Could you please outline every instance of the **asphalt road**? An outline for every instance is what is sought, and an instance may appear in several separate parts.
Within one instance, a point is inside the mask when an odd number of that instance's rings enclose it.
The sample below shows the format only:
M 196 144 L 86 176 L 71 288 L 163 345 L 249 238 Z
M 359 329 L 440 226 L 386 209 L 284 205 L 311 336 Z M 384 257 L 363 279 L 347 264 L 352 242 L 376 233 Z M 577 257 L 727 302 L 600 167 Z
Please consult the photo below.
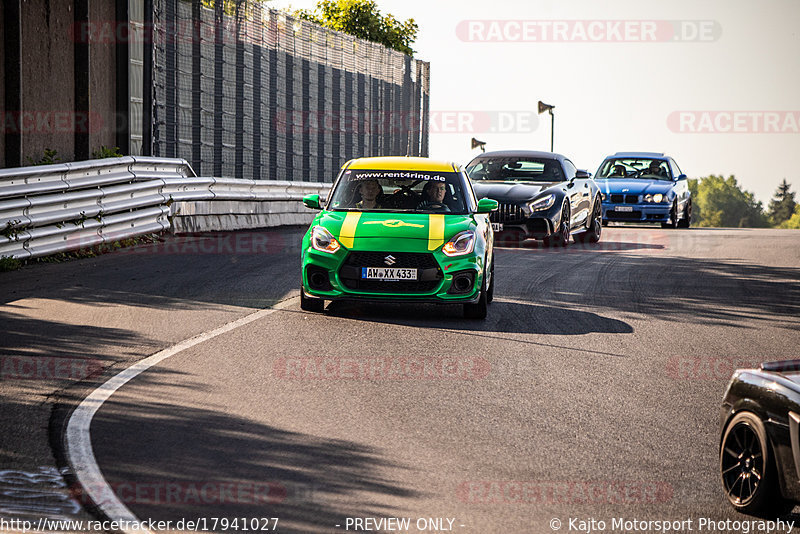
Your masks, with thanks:
M 177 252 L 139 255 L 113 254 L 90 261 L 108 275 L 81 278 L 78 263 L 10 274 L 16 294 L 5 296 L 3 313 L 17 322 L 9 351 L 37 342 L 48 347 L 68 346 L 68 358 L 87 353 L 118 367 L 170 344 L 277 302 L 275 313 L 181 352 L 134 379 L 100 409 L 92 426 L 93 447 L 102 471 L 122 500 L 138 517 L 165 520 L 278 518 L 280 532 L 336 532 L 345 530 L 347 518 L 411 517 L 412 533 L 418 520 L 441 518 L 456 532 L 550 532 L 553 518 L 568 532 L 570 519 L 605 521 L 610 532 L 613 518 L 648 520 L 692 520 L 695 531 L 701 518 L 745 520 L 725 503 L 716 471 L 719 404 L 732 369 L 766 360 L 796 358 L 800 331 L 800 233 L 775 230 L 670 230 L 609 227 L 598 246 L 573 245 L 565 250 L 510 246 L 497 249 L 496 297 L 485 322 L 463 320 L 457 307 L 333 305 L 322 315 L 301 312 L 296 294 L 299 269 L 298 232 L 278 234 L 268 254 Z M 114 369 L 100 377 L 64 386 L 56 397 L 67 406 Z M 35 274 L 48 270 L 62 277 L 34 281 Z M 63 325 L 87 324 L 77 338 Z M 55 340 L 42 342 L 44 332 L 53 332 Z

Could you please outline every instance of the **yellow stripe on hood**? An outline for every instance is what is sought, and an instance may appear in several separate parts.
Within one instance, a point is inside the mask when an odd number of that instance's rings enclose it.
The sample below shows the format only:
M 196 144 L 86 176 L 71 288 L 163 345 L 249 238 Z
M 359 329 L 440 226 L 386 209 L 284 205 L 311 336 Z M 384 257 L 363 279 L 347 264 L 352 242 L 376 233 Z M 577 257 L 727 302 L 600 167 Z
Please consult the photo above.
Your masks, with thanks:
M 343 223 L 342 223 L 339 240 L 342 245 L 347 248 L 352 248 L 353 246 L 357 226 L 362 213 L 360 212 L 348 212 Z
M 428 246 L 428 250 L 435 250 L 444 244 L 444 234 L 445 222 L 444 215 L 440 214 L 431 214 L 429 217 L 429 227 Z

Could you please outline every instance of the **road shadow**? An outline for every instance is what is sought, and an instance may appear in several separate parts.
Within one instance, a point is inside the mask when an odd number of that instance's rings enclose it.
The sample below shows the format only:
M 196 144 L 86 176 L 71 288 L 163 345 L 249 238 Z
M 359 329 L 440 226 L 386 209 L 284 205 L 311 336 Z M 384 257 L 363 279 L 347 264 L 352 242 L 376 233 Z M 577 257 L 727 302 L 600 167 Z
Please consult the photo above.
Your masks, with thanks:
M 122 340 L 129 346 L 147 344 L 149 340 L 133 331 L 125 329 L 71 324 L 59 321 L 32 318 L 9 311 L 0 311 L 0 321 L 3 331 L 0 337 L 0 358 L 4 356 L 21 356 L 37 358 L 85 358 L 87 354 L 87 346 L 93 347 L 93 352 L 102 353 L 113 347 L 119 347 Z
M 135 403 L 114 398 L 100 409 L 92 423 L 93 446 L 98 463 L 118 498 L 140 518 L 177 521 L 183 518 L 213 517 L 242 518 L 279 518 L 279 532 L 331 532 L 349 516 L 391 516 L 400 513 L 399 509 L 381 503 L 417 498 L 422 495 L 395 482 L 388 473 L 409 468 L 395 463 L 383 456 L 380 449 L 356 442 L 294 432 L 215 410 L 190 407 L 163 394 L 159 397 L 137 395 Z M 137 378 L 137 386 L 144 391 L 161 391 L 170 379 L 152 370 Z
M 604 239 L 597 243 L 589 243 L 573 242 L 565 248 L 546 247 L 542 242 L 534 240 L 527 240 L 520 242 L 508 241 L 495 243 L 495 249 L 505 251 L 534 252 L 542 254 L 594 253 L 605 252 L 655 251 L 661 251 L 666 250 L 666 245 L 659 243 L 616 241 Z
M 409 326 L 425 329 L 446 329 L 485 332 L 550 335 L 582 335 L 596 332 L 622 334 L 633 333 L 633 328 L 625 322 L 593 313 L 560 307 L 514 302 L 496 298 L 490 305 L 486 320 L 464 319 L 462 305 L 443 305 L 395 304 L 348 302 L 331 302 L 325 312 L 332 316 L 357 320 Z

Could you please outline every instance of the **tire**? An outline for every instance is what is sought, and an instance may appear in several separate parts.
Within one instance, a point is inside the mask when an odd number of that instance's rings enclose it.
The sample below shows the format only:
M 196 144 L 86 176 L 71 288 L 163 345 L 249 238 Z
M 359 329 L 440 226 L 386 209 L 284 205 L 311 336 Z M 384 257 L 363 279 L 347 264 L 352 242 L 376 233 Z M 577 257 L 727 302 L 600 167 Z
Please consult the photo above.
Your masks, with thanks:
M 588 242 L 593 244 L 599 242 L 602 232 L 602 225 L 601 220 L 602 218 L 600 205 L 596 202 L 592 215 L 587 223 L 587 228 L 586 232 L 576 235 L 576 239 L 582 243 Z
M 571 234 L 570 229 L 570 216 L 569 205 L 565 202 L 562 209 L 561 219 L 559 225 L 559 231 L 550 236 L 545 237 L 543 241 L 545 247 L 564 247 L 568 246 Z
M 780 493 L 776 466 L 768 440 L 765 428 L 760 418 L 752 412 L 743 411 L 735 415 L 726 426 L 721 443 L 719 468 L 724 492 L 732 506 L 739 512 L 766 517 L 774 517 L 787 513 L 794 506 L 783 498 Z
M 491 303 L 493 300 L 494 287 L 495 283 L 494 264 L 494 254 L 492 258 L 490 281 L 489 286 L 486 293 L 487 299 L 487 303 Z
M 609 225 L 609 221 L 605 220 L 602 220 L 602 225 L 603 227 L 607 227 Z
M 686 206 L 683 218 L 678 221 L 678 228 L 688 228 L 691 226 L 692 210 L 692 203 L 690 199 Z
M 302 288 L 302 286 L 300 291 L 301 309 L 309 312 L 322 313 L 325 307 L 325 303 L 324 299 L 306 297 Z
M 488 308 L 488 292 L 486 286 L 486 280 L 484 276 L 479 299 L 477 303 L 465 303 L 463 306 L 463 313 L 465 318 L 472 319 L 486 319 Z
M 673 229 L 678 227 L 677 210 L 677 201 L 675 201 L 670 212 L 670 222 L 661 222 L 661 227 L 664 228 Z

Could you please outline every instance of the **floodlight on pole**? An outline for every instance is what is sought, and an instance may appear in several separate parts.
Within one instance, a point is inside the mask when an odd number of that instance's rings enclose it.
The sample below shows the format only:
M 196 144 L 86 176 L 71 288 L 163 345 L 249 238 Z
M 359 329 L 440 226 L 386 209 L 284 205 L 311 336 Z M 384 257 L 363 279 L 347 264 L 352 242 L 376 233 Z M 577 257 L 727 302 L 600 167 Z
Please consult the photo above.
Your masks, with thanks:
M 546 111 L 550 113 L 551 119 L 551 144 L 550 151 L 553 152 L 554 144 L 554 115 L 553 110 L 555 106 L 553 105 L 546 104 L 539 100 L 538 105 L 538 113 L 541 114 Z
M 473 137 L 471 140 L 471 148 L 474 149 L 477 147 L 481 148 L 482 153 L 485 152 L 485 146 L 486 142 L 480 141 Z

